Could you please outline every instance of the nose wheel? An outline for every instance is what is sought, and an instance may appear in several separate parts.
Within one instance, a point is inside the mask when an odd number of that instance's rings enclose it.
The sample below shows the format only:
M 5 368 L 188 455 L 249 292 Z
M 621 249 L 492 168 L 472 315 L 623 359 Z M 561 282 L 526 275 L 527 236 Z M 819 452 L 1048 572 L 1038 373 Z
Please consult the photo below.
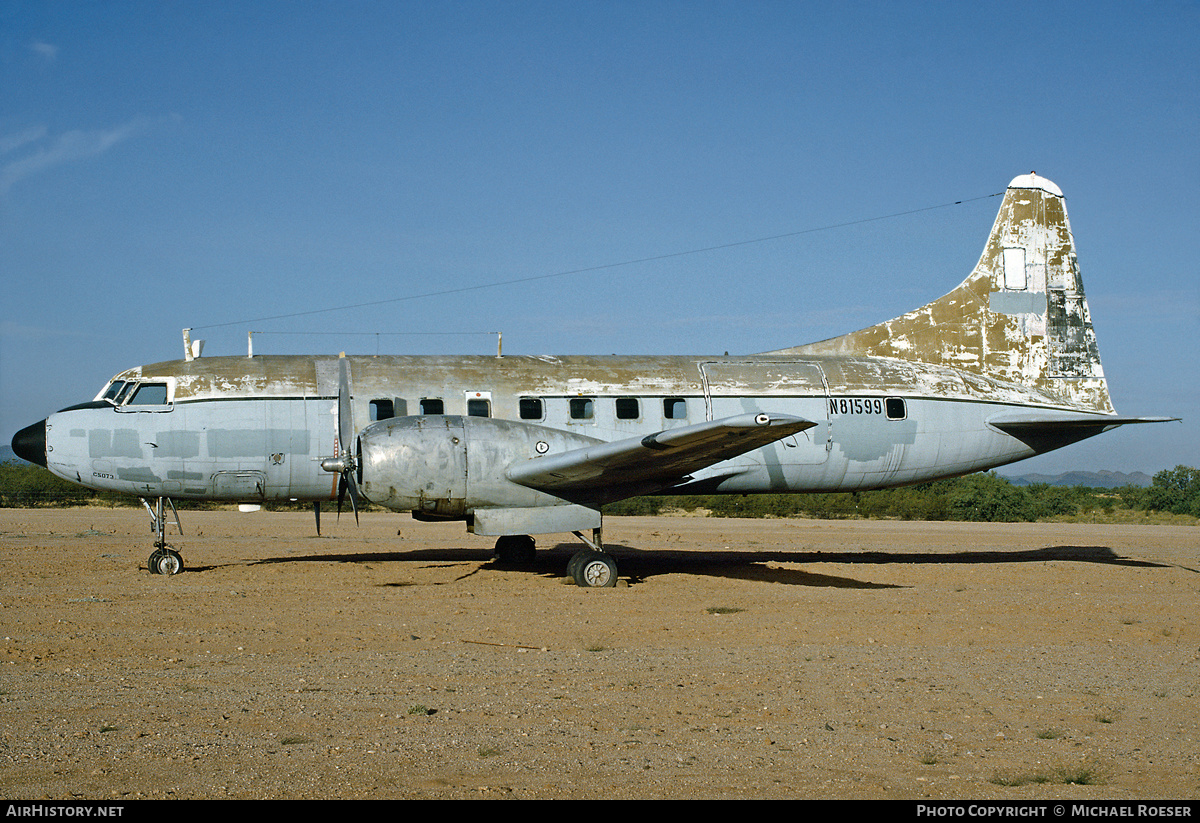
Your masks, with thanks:
M 148 570 L 153 574 L 175 575 L 183 571 L 184 565 L 181 554 L 165 542 L 164 500 L 170 505 L 179 533 L 183 534 L 177 511 L 170 499 L 159 497 L 156 502 L 156 506 L 152 507 L 145 499 L 140 500 L 151 516 L 151 527 L 156 537 L 153 551 L 148 560 Z
M 155 550 L 150 556 L 148 562 L 149 571 L 153 574 L 171 575 L 180 573 L 184 567 L 181 555 L 173 549 L 165 546 Z

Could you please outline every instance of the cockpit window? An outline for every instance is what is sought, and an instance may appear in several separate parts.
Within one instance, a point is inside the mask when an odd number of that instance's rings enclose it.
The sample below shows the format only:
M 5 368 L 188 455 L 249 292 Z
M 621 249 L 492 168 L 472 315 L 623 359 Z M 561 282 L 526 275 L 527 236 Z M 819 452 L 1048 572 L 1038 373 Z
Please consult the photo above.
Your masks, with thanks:
M 128 402 L 129 405 L 167 405 L 167 385 L 163 383 L 144 383 L 139 385 Z
M 125 400 L 130 392 L 137 384 L 133 382 L 126 382 L 121 388 L 120 390 L 113 399 L 113 402 L 117 405 L 121 405 Z
M 115 403 L 123 390 L 127 385 L 125 381 L 113 381 L 102 395 L 101 399 L 110 401 Z

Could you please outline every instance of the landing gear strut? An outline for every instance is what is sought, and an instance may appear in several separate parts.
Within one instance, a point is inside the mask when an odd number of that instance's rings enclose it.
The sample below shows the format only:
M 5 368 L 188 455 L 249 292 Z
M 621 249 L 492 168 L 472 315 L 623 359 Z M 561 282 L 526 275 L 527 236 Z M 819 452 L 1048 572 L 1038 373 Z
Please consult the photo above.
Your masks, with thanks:
M 593 530 L 593 538 L 589 539 L 578 531 L 572 533 L 590 547 L 573 554 L 568 563 L 567 572 L 579 587 L 607 588 L 616 586 L 618 575 L 615 559 L 603 550 L 601 529 L 597 528 Z
M 180 573 L 184 567 L 182 557 L 175 549 L 165 542 L 164 499 L 170 507 L 178 530 L 182 536 L 182 529 L 177 512 L 170 498 L 158 497 L 154 508 L 144 498 L 140 500 L 151 516 L 151 527 L 156 536 L 155 547 L 148 560 L 149 571 L 153 574 L 161 574 L 172 575 Z

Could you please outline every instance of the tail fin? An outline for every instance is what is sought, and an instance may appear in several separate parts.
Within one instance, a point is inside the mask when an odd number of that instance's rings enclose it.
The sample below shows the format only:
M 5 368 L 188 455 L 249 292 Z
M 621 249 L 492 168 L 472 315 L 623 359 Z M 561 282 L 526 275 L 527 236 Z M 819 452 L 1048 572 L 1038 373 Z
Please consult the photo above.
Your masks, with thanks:
M 1080 274 L 1062 192 L 1054 183 L 1032 173 L 1016 177 L 1009 185 L 982 256 L 971 275 L 950 293 L 920 308 L 889 321 L 836 338 L 774 353 L 863 355 L 889 357 L 943 366 L 1034 389 L 1062 401 L 1068 408 L 1114 414 L 1101 364 Z

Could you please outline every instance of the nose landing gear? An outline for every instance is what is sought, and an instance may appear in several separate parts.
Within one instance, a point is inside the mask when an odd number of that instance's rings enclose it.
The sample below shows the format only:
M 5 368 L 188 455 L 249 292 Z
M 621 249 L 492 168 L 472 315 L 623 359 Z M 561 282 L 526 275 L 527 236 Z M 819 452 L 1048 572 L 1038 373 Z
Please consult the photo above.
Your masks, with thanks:
M 152 531 L 156 534 L 155 547 L 148 560 L 149 573 L 172 575 L 180 573 L 185 567 L 180 553 L 165 542 L 164 499 L 170 507 L 178 530 L 182 536 L 182 529 L 177 512 L 170 498 L 158 497 L 154 508 L 142 497 L 141 502 L 150 515 Z

